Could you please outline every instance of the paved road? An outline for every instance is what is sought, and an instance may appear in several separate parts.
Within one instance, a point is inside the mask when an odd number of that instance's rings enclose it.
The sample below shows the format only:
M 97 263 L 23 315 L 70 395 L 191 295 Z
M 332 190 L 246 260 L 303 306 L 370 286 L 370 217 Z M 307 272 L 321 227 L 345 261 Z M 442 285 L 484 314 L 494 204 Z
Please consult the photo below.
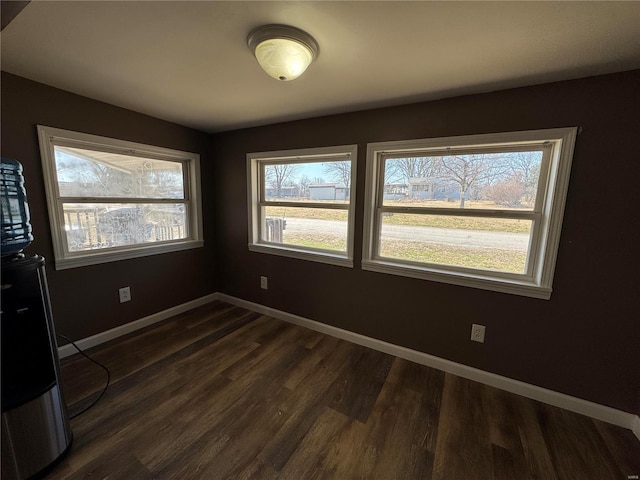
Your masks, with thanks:
M 476 246 L 514 250 L 526 252 L 529 240 L 529 234 L 516 233 L 481 231 L 445 229 L 441 228 L 398 225 L 386 225 L 383 229 L 383 234 L 386 239 L 416 241 L 420 241 L 460 246 Z M 287 218 L 286 230 L 292 233 L 312 232 L 344 236 L 346 232 L 346 226 L 344 222 L 329 220 L 314 220 L 299 218 Z

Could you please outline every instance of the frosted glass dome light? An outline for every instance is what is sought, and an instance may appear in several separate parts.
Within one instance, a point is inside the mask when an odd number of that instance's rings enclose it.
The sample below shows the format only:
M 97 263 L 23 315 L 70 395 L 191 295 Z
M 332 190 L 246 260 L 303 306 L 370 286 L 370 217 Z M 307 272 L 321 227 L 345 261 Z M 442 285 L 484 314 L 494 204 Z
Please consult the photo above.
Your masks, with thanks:
M 253 30 L 249 35 L 247 41 L 250 48 L 264 71 L 273 78 L 282 81 L 290 81 L 300 76 L 318 55 L 318 46 L 314 39 L 304 31 L 285 25 L 267 25 Z

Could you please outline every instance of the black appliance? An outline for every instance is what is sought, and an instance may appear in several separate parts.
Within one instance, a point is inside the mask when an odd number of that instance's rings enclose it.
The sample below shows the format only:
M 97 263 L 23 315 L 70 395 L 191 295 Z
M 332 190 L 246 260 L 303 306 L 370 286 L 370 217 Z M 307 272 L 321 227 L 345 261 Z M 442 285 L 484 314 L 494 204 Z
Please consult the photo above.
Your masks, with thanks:
M 53 465 L 68 449 L 72 440 L 72 434 L 60 385 L 59 360 L 46 278 L 44 257 L 37 255 L 26 255 L 21 252 L 32 240 L 20 163 L 3 158 L 0 178 L 2 207 L 1 310 L 0 320 L 1 330 L 1 476 L 2 480 L 21 480 L 37 476 Z

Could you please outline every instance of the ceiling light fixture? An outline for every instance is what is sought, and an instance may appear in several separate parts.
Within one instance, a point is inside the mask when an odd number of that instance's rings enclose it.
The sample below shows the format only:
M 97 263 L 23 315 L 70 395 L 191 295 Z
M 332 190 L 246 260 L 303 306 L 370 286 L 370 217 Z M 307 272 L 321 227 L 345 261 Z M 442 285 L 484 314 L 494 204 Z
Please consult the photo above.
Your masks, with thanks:
M 285 25 L 266 25 L 255 29 L 248 35 L 247 42 L 249 47 L 254 54 L 260 65 L 267 74 L 278 80 L 289 81 L 299 77 L 319 54 L 318 43 L 307 33 L 297 28 Z

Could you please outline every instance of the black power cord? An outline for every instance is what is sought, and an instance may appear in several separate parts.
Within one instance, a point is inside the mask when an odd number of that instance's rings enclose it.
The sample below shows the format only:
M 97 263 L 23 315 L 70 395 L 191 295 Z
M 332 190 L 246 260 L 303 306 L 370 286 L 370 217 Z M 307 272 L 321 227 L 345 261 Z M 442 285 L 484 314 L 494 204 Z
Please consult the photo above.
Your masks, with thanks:
M 97 365 L 104 369 L 107 375 L 106 383 L 103 389 L 97 398 L 89 405 L 85 408 L 79 412 L 70 417 L 70 420 L 75 418 L 84 413 L 90 409 L 97 404 L 99 400 L 103 397 L 106 392 L 109 385 L 111 376 L 108 368 L 101 363 L 96 360 L 92 358 L 84 352 L 70 339 L 66 336 L 58 333 L 55 334 L 70 343 L 79 353 L 92 362 Z

